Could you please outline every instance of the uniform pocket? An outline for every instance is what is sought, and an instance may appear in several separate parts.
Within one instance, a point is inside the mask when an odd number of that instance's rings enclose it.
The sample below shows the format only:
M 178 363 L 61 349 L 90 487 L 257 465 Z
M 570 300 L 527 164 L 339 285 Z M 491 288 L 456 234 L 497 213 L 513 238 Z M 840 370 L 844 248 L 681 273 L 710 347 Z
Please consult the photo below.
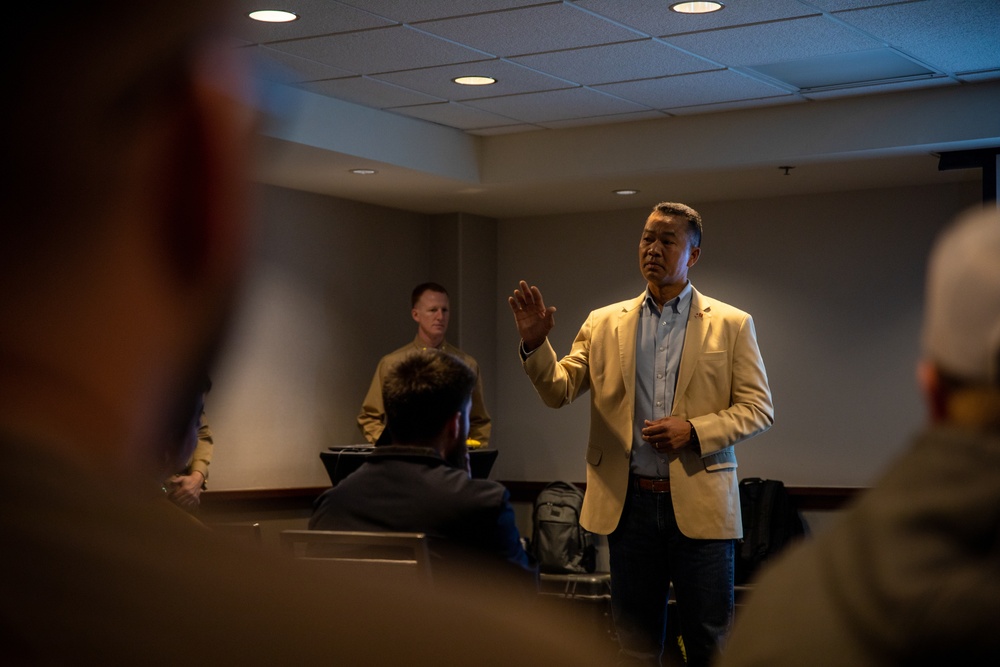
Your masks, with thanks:
M 595 447 L 589 446 L 587 450 L 586 459 L 587 463 L 594 466 L 598 466 L 600 463 L 604 452 L 600 449 Z

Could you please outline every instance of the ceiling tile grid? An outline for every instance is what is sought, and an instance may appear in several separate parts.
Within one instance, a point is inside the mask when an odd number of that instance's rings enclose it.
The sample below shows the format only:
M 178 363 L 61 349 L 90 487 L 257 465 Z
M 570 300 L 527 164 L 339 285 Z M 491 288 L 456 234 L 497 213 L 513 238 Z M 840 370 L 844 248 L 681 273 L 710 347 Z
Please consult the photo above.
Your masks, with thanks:
M 730 70 L 717 70 L 697 74 L 681 75 L 665 79 L 656 79 L 601 85 L 598 89 L 652 108 L 660 110 L 740 100 L 791 96 L 790 91 L 753 79 Z
M 274 43 L 269 45 L 271 49 L 345 69 L 357 74 L 369 74 L 421 68 L 440 65 L 491 59 L 492 55 L 452 42 L 440 39 L 406 26 L 393 27 Z
M 239 36 L 258 53 L 285 71 L 284 80 L 313 92 L 482 134 L 493 120 L 499 133 L 517 124 L 549 128 L 595 122 L 623 122 L 652 113 L 678 115 L 887 92 L 943 83 L 977 82 L 1000 77 L 1000 0 L 728 0 L 721 11 L 695 16 L 677 14 L 665 0 L 287 0 L 282 4 L 300 16 L 290 24 L 259 24 L 243 17 Z M 452 83 L 455 77 L 470 74 L 493 76 L 497 84 L 466 88 Z M 261 8 L 260 0 L 240 0 L 241 9 Z
M 446 102 L 447 100 L 418 92 L 367 77 L 350 77 L 306 83 L 302 85 L 305 89 L 319 94 L 366 106 L 376 106 L 380 108 L 388 108 Z
M 587 88 L 573 88 L 564 90 L 473 100 L 465 103 L 474 107 L 530 123 L 537 123 L 564 119 L 585 118 L 649 110 L 645 106 L 609 95 Z
M 394 25 L 398 22 L 337 2 L 330 2 L 326 0 L 289 0 L 283 8 L 293 9 L 302 19 L 286 23 L 268 23 L 251 20 L 245 16 L 254 10 L 275 9 L 272 3 L 259 0 L 239 0 L 237 5 L 244 15 L 235 24 L 235 36 L 252 43 L 264 43 L 349 32 Z
M 446 99 L 450 98 L 456 101 L 569 88 L 578 85 L 573 81 L 543 73 L 505 60 L 495 59 L 484 61 L 373 75 L 376 79 Z M 457 77 L 469 75 L 486 76 L 496 79 L 496 84 L 479 86 L 457 86 L 452 80 Z
M 1000 3 L 995 0 L 929 0 L 907 5 L 895 5 L 838 13 L 835 16 L 921 60 L 947 73 L 958 73 L 1000 69 Z
M 494 113 L 487 109 L 479 109 L 461 103 L 449 102 L 396 108 L 397 113 L 465 130 L 502 127 L 521 124 L 518 119 Z
M 500 56 L 513 56 L 633 40 L 647 35 L 577 9 L 570 4 L 558 3 L 422 23 L 415 26 L 422 30 Z
M 814 16 L 717 30 L 701 33 L 692 33 L 665 38 L 668 42 L 685 50 L 730 67 L 744 67 L 824 55 L 846 53 L 876 48 L 883 45 L 876 40 L 824 16 Z
M 820 14 L 818 8 L 796 0 L 724 0 L 725 8 L 720 11 L 698 15 L 687 15 L 669 11 L 669 5 L 674 3 L 661 0 L 578 0 L 576 6 L 653 36 L 665 36 L 710 30 Z
M 658 77 L 717 69 L 719 66 L 696 56 L 691 55 L 658 40 L 647 38 L 643 40 L 544 53 L 511 58 L 514 62 L 585 85 L 589 85 Z
M 492 12 L 536 5 L 553 4 L 553 0 L 340 0 L 343 4 L 352 6 L 391 20 L 402 23 L 408 23 Z

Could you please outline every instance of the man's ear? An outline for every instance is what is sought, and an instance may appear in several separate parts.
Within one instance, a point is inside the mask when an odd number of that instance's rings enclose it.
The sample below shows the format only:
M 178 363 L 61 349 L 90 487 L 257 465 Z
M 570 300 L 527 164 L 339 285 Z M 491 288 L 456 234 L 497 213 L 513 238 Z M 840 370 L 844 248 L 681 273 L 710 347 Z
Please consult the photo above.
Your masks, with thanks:
M 917 374 L 917 379 L 926 404 L 930 418 L 933 423 L 939 423 L 947 419 L 947 408 L 948 394 L 937 367 L 929 361 L 925 360 L 918 363 Z
M 164 230 L 171 263 L 178 271 L 181 281 L 197 284 L 206 277 L 235 274 L 241 265 L 247 239 L 246 218 L 248 191 L 248 168 L 252 158 L 251 142 L 255 114 L 247 102 L 250 97 L 248 67 L 236 49 L 214 44 L 203 49 L 189 70 L 187 87 L 175 101 L 177 109 L 173 127 L 171 161 L 167 167 L 172 187 L 166 189 L 169 200 L 165 202 Z
M 417 309 L 415 308 L 414 307 L 411 311 L 411 316 L 414 321 L 419 323 L 419 314 Z
M 687 263 L 687 267 L 690 268 L 694 266 L 697 262 L 700 256 L 700 247 L 695 247 L 690 249 L 689 255 L 689 259 Z
M 456 442 L 461 432 L 462 418 L 462 412 L 456 412 L 446 423 L 443 430 L 443 434 L 446 438 L 449 448 Z

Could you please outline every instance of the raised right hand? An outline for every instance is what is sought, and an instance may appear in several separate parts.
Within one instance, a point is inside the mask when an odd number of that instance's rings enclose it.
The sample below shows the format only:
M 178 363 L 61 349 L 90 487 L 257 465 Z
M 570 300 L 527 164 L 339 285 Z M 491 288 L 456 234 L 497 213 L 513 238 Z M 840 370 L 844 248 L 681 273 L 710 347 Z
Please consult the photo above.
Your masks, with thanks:
M 508 298 L 508 302 L 514 314 L 516 326 L 523 341 L 526 351 L 531 351 L 542 345 L 554 325 L 554 319 L 555 307 L 546 307 L 539 289 L 535 286 L 529 286 L 523 279 L 519 284 L 519 289 L 515 290 L 513 296 Z

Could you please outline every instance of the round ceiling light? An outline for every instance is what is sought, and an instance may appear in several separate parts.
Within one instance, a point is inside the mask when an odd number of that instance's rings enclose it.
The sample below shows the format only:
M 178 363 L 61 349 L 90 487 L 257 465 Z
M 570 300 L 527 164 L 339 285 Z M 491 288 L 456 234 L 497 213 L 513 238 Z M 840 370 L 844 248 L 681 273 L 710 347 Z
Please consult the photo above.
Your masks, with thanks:
M 628 196 L 638 194 L 640 190 L 632 189 L 618 189 L 612 191 L 614 194 L 622 196 Z
M 491 85 L 497 82 L 496 78 L 485 76 L 463 76 L 452 79 L 453 82 L 460 85 L 475 86 Z
M 247 15 L 252 19 L 258 21 L 272 23 L 281 23 L 290 22 L 298 19 L 297 15 L 290 12 L 279 10 L 258 10 Z
M 718 11 L 725 7 L 721 2 L 706 1 L 700 2 L 681 2 L 670 6 L 670 9 L 678 13 L 689 14 L 703 14 Z
M 368 168 L 356 168 L 354 169 L 350 169 L 349 172 L 356 175 L 373 175 L 377 173 L 377 170 L 372 169 Z

